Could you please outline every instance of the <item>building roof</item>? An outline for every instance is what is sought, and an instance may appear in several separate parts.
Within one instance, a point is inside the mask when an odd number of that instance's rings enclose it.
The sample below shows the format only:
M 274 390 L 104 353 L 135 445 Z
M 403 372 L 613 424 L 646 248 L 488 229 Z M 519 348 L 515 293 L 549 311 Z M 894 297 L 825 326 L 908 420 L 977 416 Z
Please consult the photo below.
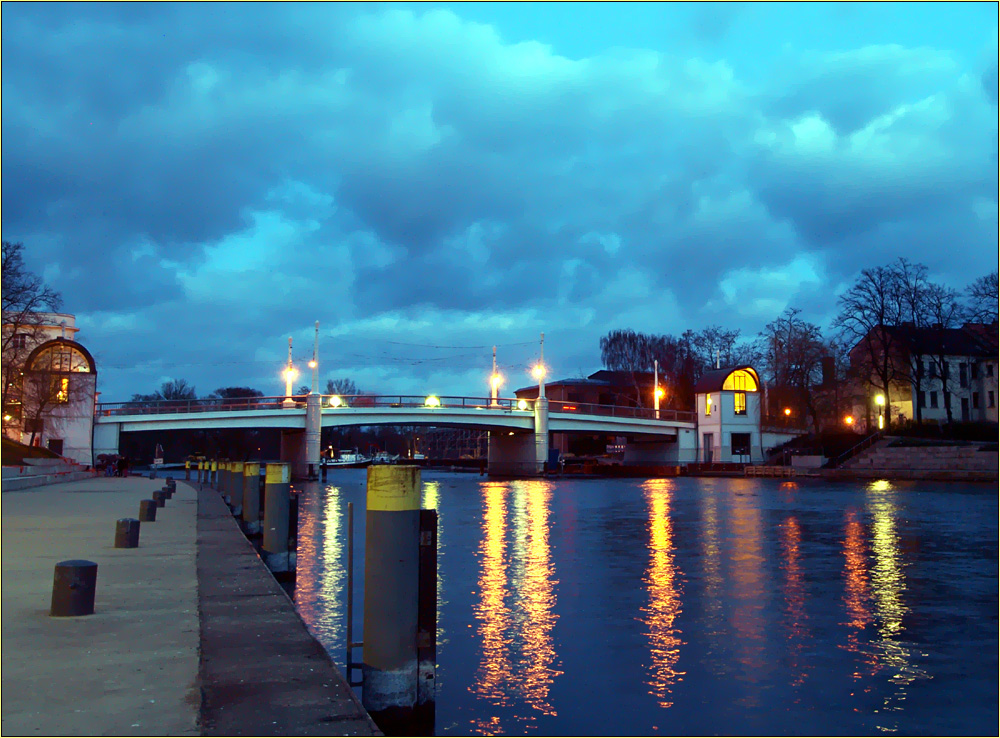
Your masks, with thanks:
M 700 394 L 721 391 L 726 380 L 731 374 L 737 371 L 742 370 L 750 372 L 756 379 L 759 387 L 760 382 L 756 371 L 750 365 L 738 365 L 734 366 L 726 367 L 706 371 L 697 382 L 694 389 L 695 394 Z
M 915 327 L 912 323 L 888 328 L 887 333 L 916 355 L 940 355 L 982 357 L 997 357 L 997 324 L 966 323 L 962 328 L 946 328 L 938 326 L 924 327 Z
M 589 378 L 566 378 L 561 380 L 547 381 L 545 384 L 547 388 L 559 386 L 563 386 L 572 387 L 576 386 L 597 387 L 604 387 L 609 386 L 609 382 L 600 380 L 596 380 Z M 538 388 L 538 383 L 533 384 L 514 390 L 515 394 L 519 392 L 532 390 Z

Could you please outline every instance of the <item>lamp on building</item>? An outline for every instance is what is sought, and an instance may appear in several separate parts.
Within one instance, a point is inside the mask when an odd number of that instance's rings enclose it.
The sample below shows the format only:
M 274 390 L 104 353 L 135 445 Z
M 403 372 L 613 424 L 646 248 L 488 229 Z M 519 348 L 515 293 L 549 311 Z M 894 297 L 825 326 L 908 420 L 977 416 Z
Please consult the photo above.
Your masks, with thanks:
M 878 394 L 874 399 L 879 409 L 878 420 L 878 426 L 879 430 L 884 429 L 884 408 L 886 400 L 884 394 Z

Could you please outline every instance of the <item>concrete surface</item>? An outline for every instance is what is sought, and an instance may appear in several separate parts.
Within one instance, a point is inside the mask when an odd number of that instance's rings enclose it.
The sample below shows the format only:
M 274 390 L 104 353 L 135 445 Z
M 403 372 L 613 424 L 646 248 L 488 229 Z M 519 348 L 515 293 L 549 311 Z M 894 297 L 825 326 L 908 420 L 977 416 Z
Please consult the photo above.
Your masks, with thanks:
M 381 735 L 321 645 L 311 636 L 286 594 L 265 567 L 239 528 L 219 493 L 207 488 L 199 496 L 198 537 L 198 567 L 201 601 L 201 633 L 202 729 L 204 735 Z
M 139 502 L 164 485 L 163 480 L 132 478 L 97 478 L 12 491 L 3 483 L 0 523 L 2 534 L 2 733 L 6 735 L 197 735 L 200 697 L 198 686 L 199 627 L 196 564 L 196 494 L 192 488 L 179 482 L 175 496 L 158 512 L 156 522 L 141 524 L 138 549 L 114 549 L 115 520 L 124 517 L 138 518 Z M 48 616 L 55 563 L 76 557 L 98 563 L 95 614 L 86 617 L 54 618 Z

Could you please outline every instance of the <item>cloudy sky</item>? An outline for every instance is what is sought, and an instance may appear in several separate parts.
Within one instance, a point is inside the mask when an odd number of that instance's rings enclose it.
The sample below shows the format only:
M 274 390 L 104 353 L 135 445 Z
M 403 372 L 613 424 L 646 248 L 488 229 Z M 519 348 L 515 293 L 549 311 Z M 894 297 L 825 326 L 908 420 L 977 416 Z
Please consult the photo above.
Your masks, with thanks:
M 247 385 L 278 395 L 289 335 L 303 374 L 319 319 L 321 378 L 351 377 L 364 391 L 484 395 L 494 343 L 510 389 L 532 382 L 526 372 L 544 330 L 546 359 L 554 376 L 576 376 L 600 369 L 598 338 L 614 327 L 673 334 L 717 323 L 752 335 L 789 305 L 826 329 L 841 291 L 861 269 L 905 256 L 928 265 L 934 278 L 958 288 L 997 267 L 997 4 L 779 4 L 105 4 L 2 4 L 2 238 L 25 242 L 27 263 L 63 295 L 98 363 L 102 401 L 125 400 L 170 378 L 186 378 L 203 395 L 220 386 Z

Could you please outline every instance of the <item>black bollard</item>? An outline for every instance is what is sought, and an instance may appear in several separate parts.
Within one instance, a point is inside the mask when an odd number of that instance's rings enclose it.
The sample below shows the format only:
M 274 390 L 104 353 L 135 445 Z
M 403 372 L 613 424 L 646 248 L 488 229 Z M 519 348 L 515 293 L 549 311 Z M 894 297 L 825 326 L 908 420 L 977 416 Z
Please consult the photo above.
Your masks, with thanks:
M 97 563 L 85 560 L 68 560 L 57 563 L 55 567 L 50 615 L 56 617 L 82 616 L 93 614 L 96 589 Z
M 140 505 L 139 520 L 142 522 L 155 522 L 156 516 L 157 503 L 153 500 L 141 500 Z
M 161 490 L 164 494 L 164 499 L 172 499 L 174 489 L 168 486 L 164 486 Z
M 118 519 L 116 525 L 115 542 L 114 544 L 115 548 L 133 548 L 138 547 L 140 528 L 140 520 L 129 518 Z
M 157 490 L 152 493 L 153 500 L 156 504 L 156 506 L 161 508 L 165 506 L 166 501 L 165 494 L 162 490 Z

